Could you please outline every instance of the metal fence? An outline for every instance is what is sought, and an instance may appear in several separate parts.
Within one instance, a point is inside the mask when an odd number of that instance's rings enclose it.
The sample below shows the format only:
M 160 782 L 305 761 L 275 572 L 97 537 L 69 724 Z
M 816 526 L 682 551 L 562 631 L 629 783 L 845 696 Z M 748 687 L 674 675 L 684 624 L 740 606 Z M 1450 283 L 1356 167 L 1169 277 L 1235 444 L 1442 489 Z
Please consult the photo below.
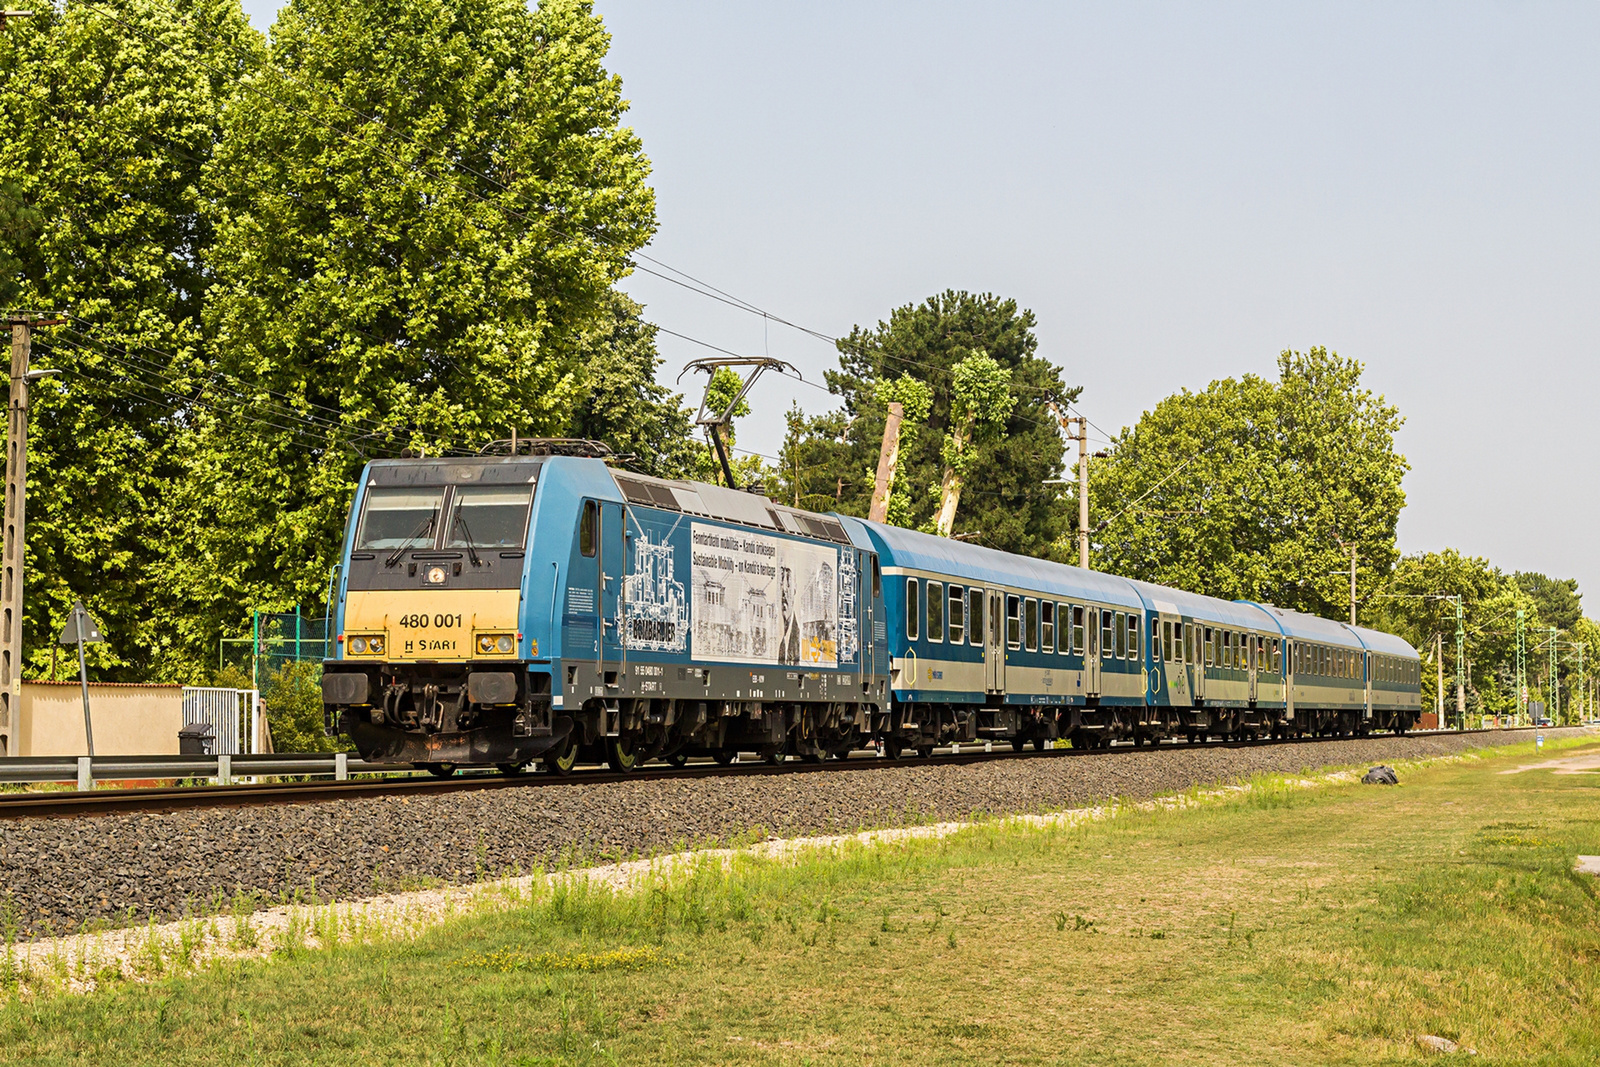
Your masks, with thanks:
M 319 664 L 331 655 L 330 619 L 307 617 L 297 611 L 292 613 L 253 612 L 251 636 L 219 639 L 219 668 L 233 667 L 250 678 L 253 686 L 259 689 L 273 673 L 286 665 L 297 663 Z
M 236 755 L 256 753 L 259 749 L 261 702 L 258 690 L 202 687 L 185 687 L 182 694 L 184 726 L 206 724 L 211 727 L 213 740 L 211 750 L 212 755 Z

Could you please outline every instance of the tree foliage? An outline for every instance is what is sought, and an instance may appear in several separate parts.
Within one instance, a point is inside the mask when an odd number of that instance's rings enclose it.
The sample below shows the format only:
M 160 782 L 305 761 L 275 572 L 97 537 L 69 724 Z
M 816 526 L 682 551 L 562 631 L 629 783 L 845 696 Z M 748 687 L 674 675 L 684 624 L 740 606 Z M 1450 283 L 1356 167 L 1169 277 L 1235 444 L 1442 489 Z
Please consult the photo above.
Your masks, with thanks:
M 40 6 L 33 18 L 11 22 L 0 36 L 0 206 L 0 307 L 68 312 L 71 323 L 36 331 L 34 364 L 63 372 L 32 388 L 24 641 L 29 668 L 41 670 L 73 600 L 81 596 L 104 627 L 108 641 L 91 649 L 102 677 L 137 680 L 170 670 L 175 657 L 174 605 L 162 587 L 163 549 L 183 540 L 170 508 L 172 487 L 184 478 L 181 443 L 198 410 L 189 400 L 207 368 L 201 314 L 212 281 L 205 262 L 212 234 L 202 175 L 223 136 L 222 112 L 234 80 L 258 62 L 264 45 L 235 2 L 216 0 L 110 0 L 92 5 Z
M 823 466 L 838 478 L 837 510 L 863 516 L 868 513 L 886 413 L 876 394 L 876 383 L 907 373 L 928 384 L 933 397 L 925 427 L 901 451 L 903 465 L 896 481 L 908 489 L 906 525 L 930 524 L 938 504 L 943 465 L 943 439 L 951 426 L 955 366 L 974 351 L 983 351 L 1011 375 L 1009 394 L 1016 404 L 1005 420 L 1003 436 L 975 444 L 969 470 L 968 488 L 955 528 L 956 535 L 998 548 L 1038 555 L 1048 554 L 1066 519 L 1064 506 L 1042 482 L 1060 473 L 1063 443 L 1048 406 L 1066 404 L 1078 394 L 1062 382 L 1060 369 L 1036 354 L 1035 317 L 1012 300 L 952 290 L 893 310 L 888 319 L 870 328 L 858 326 L 839 342 L 840 370 L 827 372 L 828 388 L 842 399 L 845 423 L 842 438 L 827 438 L 828 423 L 814 436 L 798 438 L 792 444 L 826 456 Z M 787 461 L 781 477 L 792 478 Z
M 1396 527 L 1405 496 L 1400 483 L 1408 466 L 1393 440 L 1402 421 L 1396 409 L 1361 386 L 1362 364 L 1315 347 L 1306 353 L 1283 352 L 1277 382 L 1252 375 L 1213 382 L 1203 393 L 1183 391 L 1165 399 L 1116 439 L 1110 458 L 1091 467 L 1092 520 L 1096 520 L 1095 568 L 1230 599 L 1253 599 L 1336 619 L 1349 611 L 1349 544 L 1358 551 L 1358 600 L 1382 586 L 1397 558 Z
M 982 351 L 974 351 L 961 359 L 952 370 L 950 418 L 940 453 L 943 469 L 940 486 L 940 499 L 935 528 L 939 536 L 950 537 L 966 476 L 977 456 L 975 445 L 981 441 L 993 441 L 1003 437 L 1006 421 L 1016 402 L 1010 394 L 1011 373 Z
M 609 40 L 586 2 L 547 0 L 531 11 L 518 0 L 395 0 L 351 5 L 326 0 L 294 0 L 280 13 L 268 61 L 227 110 L 228 135 L 207 173 L 215 193 L 215 285 L 206 315 L 216 365 L 227 384 L 196 431 L 185 503 L 191 515 L 207 515 L 197 543 L 172 562 L 188 600 L 222 606 L 228 617 L 197 615 L 190 625 L 208 634 L 238 618 L 237 604 L 278 610 L 322 599 L 357 471 L 366 458 L 407 447 L 436 454 L 509 434 L 564 436 L 574 411 L 595 420 L 584 350 L 620 340 L 611 288 L 654 227 L 653 199 L 638 138 L 624 126 L 620 81 L 602 66 Z M 290 409 L 280 418 L 251 417 L 275 404 Z

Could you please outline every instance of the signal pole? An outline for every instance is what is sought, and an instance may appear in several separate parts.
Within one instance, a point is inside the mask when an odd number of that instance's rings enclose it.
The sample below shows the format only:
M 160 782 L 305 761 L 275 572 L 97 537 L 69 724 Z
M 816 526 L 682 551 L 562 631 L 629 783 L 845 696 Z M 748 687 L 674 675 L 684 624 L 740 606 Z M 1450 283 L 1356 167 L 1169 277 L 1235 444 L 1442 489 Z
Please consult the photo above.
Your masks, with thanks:
M 0 758 L 14 754 L 16 734 L 20 724 L 24 586 L 26 478 L 29 384 L 54 371 L 33 371 L 30 367 L 32 329 L 36 326 L 61 324 L 65 319 L 25 312 L 8 315 L 12 342 L 4 494 L 4 542 L 0 552 Z
M 1445 723 L 1444 708 L 1444 673 L 1442 655 L 1442 629 L 1437 631 L 1435 635 L 1436 687 L 1436 724 L 1438 728 L 1443 728 Z

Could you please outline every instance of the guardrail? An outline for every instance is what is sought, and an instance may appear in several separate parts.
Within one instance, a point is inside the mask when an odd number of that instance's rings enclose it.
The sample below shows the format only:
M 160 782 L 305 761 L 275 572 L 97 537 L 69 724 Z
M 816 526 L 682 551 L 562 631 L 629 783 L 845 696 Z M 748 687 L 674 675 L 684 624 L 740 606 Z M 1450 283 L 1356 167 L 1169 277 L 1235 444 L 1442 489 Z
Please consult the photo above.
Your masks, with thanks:
M 327 754 L 286 754 L 189 756 L 16 757 L 0 760 L 0 783 L 11 784 L 65 782 L 76 781 L 79 791 L 93 790 L 95 781 L 202 778 L 215 780 L 218 785 L 231 785 L 235 778 L 285 775 L 330 776 L 342 782 L 352 773 L 393 772 L 399 768 L 391 764 L 372 764 L 346 753 Z

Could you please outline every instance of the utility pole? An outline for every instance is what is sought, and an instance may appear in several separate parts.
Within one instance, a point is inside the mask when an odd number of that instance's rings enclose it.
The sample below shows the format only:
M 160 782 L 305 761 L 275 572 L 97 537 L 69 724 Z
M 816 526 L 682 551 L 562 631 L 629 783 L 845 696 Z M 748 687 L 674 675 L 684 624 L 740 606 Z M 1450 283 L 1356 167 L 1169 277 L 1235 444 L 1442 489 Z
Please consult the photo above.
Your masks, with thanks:
M 1349 547 L 1351 556 L 1350 573 L 1350 626 L 1356 626 L 1357 619 L 1357 545 L 1353 543 Z
M 0 551 L 0 757 L 14 754 L 21 709 L 21 678 L 23 646 L 26 478 L 29 384 L 54 371 L 35 371 L 30 368 L 32 328 L 58 324 L 66 320 L 37 313 L 18 312 L 7 317 L 11 330 L 11 365 L 4 491 L 4 544 Z
M 869 509 L 869 521 L 881 523 L 886 522 L 889 500 L 892 493 L 894 476 L 898 460 L 900 433 L 904 410 L 903 403 L 891 401 L 887 406 L 887 414 L 876 474 L 874 490 Z
M 1087 448 L 1087 417 L 1080 416 L 1068 421 L 1076 422 L 1078 431 L 1076 437 L 1079 451 L 1078 480 L 1079 529 L 1078 533 L 1079 563 L 1080 569 L 1089 570 L 1089 456 Z
M 1518 609 L 1516 613 L 1515 632 L 1515 675 L 1517 716 L 1519 723 L 1525 721 L 1528 713 L 1528 695 L 1526 665 L 1526 618 L 1524 609 Z
M 1442 629 L 1437 631 L 1435 635 L 1436 687 L 1436 726 L 1441 728 L 1445 725 L 1444 706 L 1444 676 L 1442 654 Z
M 1549 717 L 1552 723 L 1559 723 L 1559 713 L 1560 705 L 1558 669 L 1559 665 L 1558 652 L 1558 628 L 1552 625 L 1549 629 L 1550 646 L 1549 657 L 1550 699 Z
M 1455 678 L 1457 701 L 1457 710 L 1459 727 L 1463 732 L 1466 728 L 1466 702 L 1465 681 L 1463 672 L 1464 640 L 1463 605 L 1460 595 L 1453 597 L 1455 605 L 1456 635 L 1455 639 L 1456 655 Z
M 1082 416 L 1072 417 L 1061 415 L 1052 403 L 1051 408 L 1068 441 L 1075 441 L 1078 445 L 1077 495 L 1078 499 L 1078 564 L 1081 569 L 1089 570 L 1089 495 L 1088 491 L 1090 454 L 1087 449 L 1087 418 Z M 1047 479 L 1044 484 L 1068 484 L 1067 479 Z

